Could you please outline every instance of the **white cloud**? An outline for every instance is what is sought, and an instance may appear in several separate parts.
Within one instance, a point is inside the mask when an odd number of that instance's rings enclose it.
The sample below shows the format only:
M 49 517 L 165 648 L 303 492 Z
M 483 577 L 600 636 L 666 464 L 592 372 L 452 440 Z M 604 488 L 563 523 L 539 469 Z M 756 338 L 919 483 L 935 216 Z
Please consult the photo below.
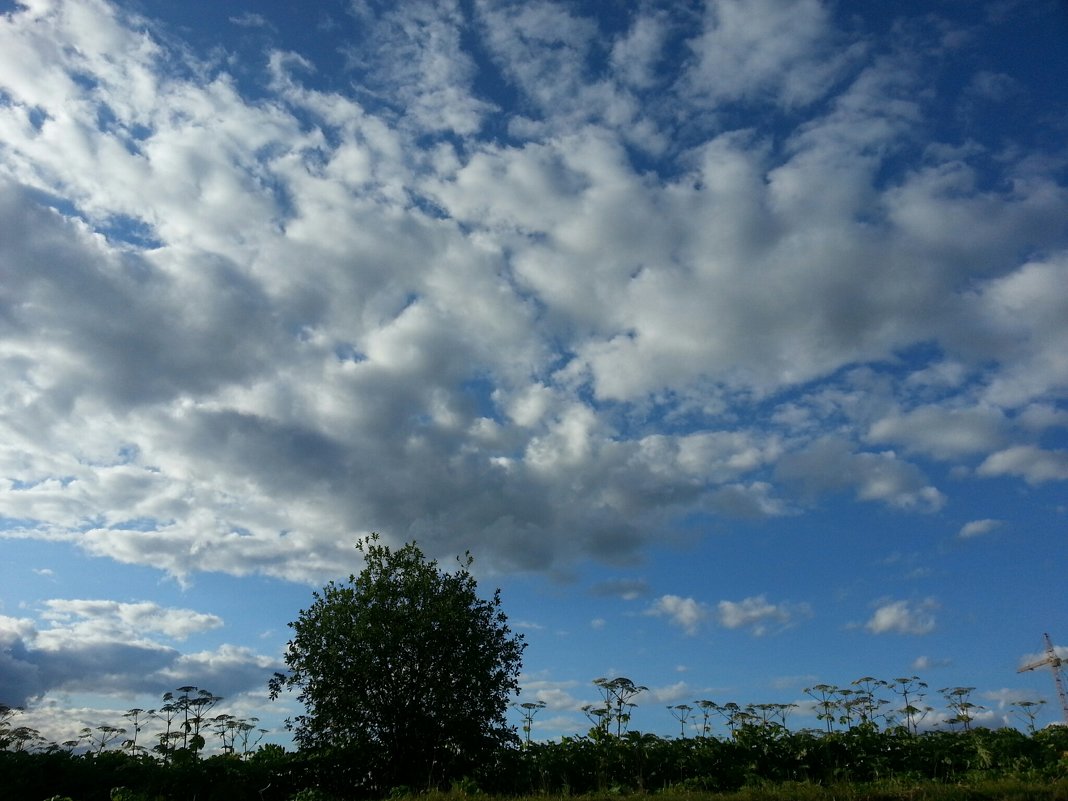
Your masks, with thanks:
M 695 692 L 686 681 L 680 681 L 669 685 L 657 687 L 651 687 L 648 692 L 651 700 L 656 703 L 661 704 L 670 704 L 689 699 Z
M 44 601 L 39 617 L 53 625 L 56 631 L 64 631 L 64 637 L 87 635 L 97 637 L 104 635 L 119 639 L 141 639 L 147 635 L 158 634 L 180 641 L 195 633 L 221 627 L 224 621 L 216 615 L 201 613 L 188 609 L 162 607 L 152 602 L 127 603 L 103 600 L 81 600 L 53 599 Z
M 651 616 L 666 617 L 672 624 L 682 628 L 688 636 L 696 634 L 699 627 L 703 622 L 711 617 L 712 611 L 707 605 L 692 598 L 684 598 L 680 596 L 668 594 L 659 597 L 644 613 Z
M 801 489 L 806 495 L 813 496 L 824 492 L 852 488 L 859 500 L 879 500 L 896 507 L 924 512 L 935 512 L 943 506 L 945 498 L 938 489 L 926 483 L 926 478 L 917 467 L 900 459 L 891 451 L 876 453 L 853 453 L 848 443 L 831 438 L 823 438 L 794 453 L 789 453 L 780 459 L 776 468 L 777 478 Z
M 717 604 L 717 617 L 720 624 L 727 628 L 750 628 L 755 636 L 761 636 L 772 630 L 778 630 L 792 625 L 798 618 L 811 616 L 811 612 L 807 604 L 771 604 L 764 595 L 745 598 L 738 602 L 723 600 Z
M 0 269 L 1 503 L 13 522 L 2 535 L 71 541 L 92 554 L 188 576 L 202 569 L 315 582 L 357 566 L 350 543 L 372 525 L 394 540 L 416 536 L 438 557 L 471 547 L 494 567 L 551 570 L 588 557 L 624 564 L 686 514 L 755 518 L 795 513 L 792 489 L 809 501 L 839 491 L 905 511 L 936 512 L 947 498 L 908 456 L 932 456 L 959 465 L 985 456 L 976 473 L 1038 483 L 1068 478 L 1063 451 L 1035 445 L 1035 432 L 1064 428 L 1056 410 L 1067 382 L 1062 221 L 1068 217 L 1068 192 L 1027 161 L 1003 153 L 992 178 L 973 166 L 984 146 L 928 148 L 918 162 L 907 157 L 929 123 L 920 53 L 875 56 L 864 37 L 837 31 L 829 5 L 812 0 L 709 3 L 686 68 L 669 52 L 693 21 L 679 10 L 633 11 L 612 37 L 574 8 L 555 3 L 413 3 L 380 12 L 358 3 L 357 90 L 329 88 L 307 56 L 273 50 L 255 98 L 215 55 L 199 56 L 122 8 L 100 0 L 58 0 L 0 18 Z M 725 104 L 760 104 L 779 127 L 741 131 L 718 120 Z M 483 66 L 521 97 L 522 112 L 501 110 L 475 71 Z M 903 365 L 900 355 L 920 343 L 942 352 Z M 778 407 L 767 419 L 751 412 L 770 397 Z M 492 65 L 466 48 L 475 36 Z M 862 369 L 875 378 L 843 388 Z
M 472 90 L 475 69 L 473 61 L 461 46 L 460 40 L 465 22 L 457 2 L 408 2 L 378 16 L 362 2 L 354 2 L 350 7 L 356 22 L 356 38 L 347 46 L 346 53 L 350 68 L 361 75 L 361 83 L 372 88 L 411 120 L 419 131 L 450 131 L 462 135 L 476 133 L 481 126 L 483 117 L 493 107 L 475 96 Z
M 1020 407 L 1059 395 L 1068 387 L 1068 357 L 1063 346 L 1068 339 L 1068 301 L 1061 290 L 1068 280 L 1068 258 L 1061 254 L 1045 260 L 1030 262 L 985 283 L 963 296 L 959 319 L 954 321 L 953 343 L 966 352 L 977 351 L 999 362 L 999 369 L 992 375 L 985 393 L 987 401 L 1009 408 Z M 976 221 L 984 236 L 991 238 L 988 247 L 1013 241 L 1013 234 L 1033 224 L 1058 226 L 1056 206 L 1065 198 L 1065 190 L 1038 179 L 1021 179 L 1021 188 L 1014 203 L 1007 209 L 985 200 L 1010 220 Z
M 157 681 L 168 681 L 169 685 L 178 686 L 189 681 L 218 695 L 227 696 L 235 692 L 257 687 L 266 687 L 266 679 L 281 667 L 276 658 L 258 654 L 248 647 L 224 644 L 213 650 L 182 654 L 171 664 L 159 670 L 154 677 Z
M 43 603 L 36 619 L 0 617 L 0 696 L 16 706 L 58 691 L 127 696 L 160 694 L 174 687 L 187 684 L 207 688 L 217 694 L 231 695 L 263 687 L 279 660 L 258 654 L 246 648 L 224 644 L 214 651 L 184 654 L 169 643 L 220 627 L 223 621 L 216 616 L 187 609 L 164 607 L 148 602 L 128 603 L 104 600 L 49 599 Z
M 580 707 L 581 703 L 571 692 L 576 686 L 576 681 L 558 681 L 537 676 L 523 675 L 520 678 L 524 699 L 544 702 L 549 709 L 574 711 Z
M 786 2 L 767 0 L 716 0 L 707 4 L 704 32 L 689 43 L 699 59 L 693 75 L 689 77 L 695 91 L 703 91 L 715 98 L 753 101 L 768 98 L 790 106 L 807 104 L 820 97 L 839 73 L 846 58 L 837 48 L 828 6 L 819 0 L 793 0 Z
M 671 624 L 683 629 L 687 635 L 694 635 L 705 622 L 711 620 L 728 629 L 747 628 L 757 637 L 774 630 L 780 630 L 794 624 L 799 618 L 811 616 L 811 611 L 807 604 L 770 603 L 764 595 L 750 597 L 737 601 L 721 600 L 714 607 L 690 597 L 683 597 L 669 594 L 659 597 L 644 613 L 649 616 L 666 617 Z
M 1054 480 L 1068 480 L 1068 451 L 1060 450 L 1052 451 L 1029 445 L 1018 445 L 996 452 L 985 459 L 977 469 L 978 475 L 991 477 L 1005 475 L 1013 475 L 1023 477 L 1028 483 L 1038 484 Z
M 258 28 L 269 27 L 270 24 L 263 15 L 251 12 L 246 12 L 239 15 L 229 17 L 229 21 L 236 26 L 250 28 Z
M 790 509 L 783 501 L 772 496 L 774 488 L 766 482 L 753 482 L 747 485 L 738 483 L 723 485 L 714 491 L 709 500 L 709 507 L 719 513 L 730 517 L 756 519 L 779 516 L 790 513 Z
M 902 443 L 911 451 L 944 459 L 948 459 L 995 450 L 1007 440 L 1007 427 L 1004 415 L 999 409 L 992 407 L 980 407 L 968 409 L 954 409 L 941 406 L 927 405 L 903 413 L 894 413 L 875 422 L 868 431 L 868 439 L 875 443 Z
M 881 603 L 864 627 L 873 634 L 895 633 L 899 634 L 922 635 L 931 633 L 937 624 L 933 612 L 939 606 L 932 598 L 918 603 L 901 600 Z
M 635 16 L 626 36 L 615 41 L 611 49 L 610 60 L 616 75 L 622 83 L 640 88 L 648 88 L 658 83 L 658 62 L 663 55 L 668 23 L 662 14 L 640 14 Z
M 914 659 L 911 665 L 911 669 L 915 671 L 920 672 L 939 668 L 946 667 L 952 664 L 952 660 L 945 658 L 933 658 L 926 655 L 922 655 Z
M 1005 521 L 987 518 L 968 522 L 963 526 L 958 533 L 958 537 L 965 539 L 983 536 L 1001 527 Z

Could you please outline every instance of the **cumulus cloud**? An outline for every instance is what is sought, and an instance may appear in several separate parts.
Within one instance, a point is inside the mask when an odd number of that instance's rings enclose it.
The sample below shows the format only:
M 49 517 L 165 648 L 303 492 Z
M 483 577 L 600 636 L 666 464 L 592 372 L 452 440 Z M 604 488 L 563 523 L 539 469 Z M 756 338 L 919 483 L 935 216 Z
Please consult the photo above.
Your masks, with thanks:
M 575 681 L 558 681 L 535 675 L 522 675 L 520 679 L 525 699 L 543 702 L 549 709 L 575 711 L 580 707 L 582 702 L 570 692 L 577 686 Z
M 880 604 L 865 625 L 866 630 L 874 634 L 892 633 L 914 635 L 923 635 L 931 633 L 937 624 L 933 613 L 939 606 L 932 598 L 919 602 L 912 602 L 904 600 L 887 601 Z
M 959 538 L 966 539 L 983 536 L 1001 527 L 1005 521 L 987 518 L 978 520 L 970 521 L 963 526 L 958 533 Z
M 977 453 L 987 453 L 1001 446 L 1007 440 L 1007 424 L 1002 410 L 992 407 L 957 410 L 928 404 L 903 414 L 898 413 L 876 421 L 868 431 L 868 440 L 877 443 L 902 443 L 910 450 L 943 459 L 950 459 Z
M 351 39 L 345 49 L 348 68 L 360 76 L 364 90 L 371 89 L 420 131 L 448 131 L 463 135 L 477 132 L 492 106 L 476 97 L 471 88 L 476 71 L 473 60 L 460 44 L 466 22 L 458 2 L 411 2 L 392 8 L 380 15 L 367 2 L 353 2 L 349 8 L 356 24 Z
M 670 704 L 689 699 L 694 693 L 693 689 L 686 681 L 680 681 L 669 685 L 654 687 L 649 688 L 648 693 L 651 700 L 659 704 Z
M 646 610 L 645 614 L 652 616 L 665 617 L 673 624 L 681 628 L 689 635 L 694 635 L 702 623 L 711 617 L 712 611 L 707 605 L 692 598 L 668 594 L 660 597 Z
M 828 491 L 853 489 L 857 498 L 864 500 L 880 500 L 896 507 L 924 512 L 935 512 L 943 506 L 945 499 L 942 492 L 927 483 L 923 473 L 914 465 L 897 457 L 893 451 L 873 452 L 853 452 L 848 443 L 832 438 L 823 438 L 798 451 L 787 454 L 780 459 L 776 468 L 777 476 L 782 480 L 799 488 L 806 495 L 812 497 Z
M 977 469 L 977 473 L 981 476 L 1013 475 L 1023 477 L 1028 483 L 1038 484 L 1054 480 L 1068 479 L 1068 450 L 1047 450 L 1031 445 L 1018 445 L 993 453 L 982 462 Z
M 636 6 L 608 33 L 579 6 L 548 2 L 351 3 L 347 81 L 331 83 L 307 56 L 269 47 L 260 54 L 269 69 L 254 85 L 215 55 L 194 53 L 150 21 L 105 0 L 63 0 L 16 9 L 0 18 L 0 496 L 7 520 L 0 535 L 70 541 L 92 554 L 185 577 L 203 569 L 314 582 L 358 567 L 351 541 L 373 529 L 394 540 L 418 538 L 435 557 L 471 548 L 494 569 L 561 570 L 587 557 L 623 566 L 689 515 L 752 519 L 790 514 L 830 493 L 920 514 L 940 510 L 948 496 L 916 461 L 930 457 L 975 474 L 1038 484 L 1068 479 L 1059 409 L 1068 380 L 1064 238 L 1068 190 L 1009 148 L 948 142 L 914 153 L 940 98 L 923 91 L 925 48 L 880 47 L 875 33 L 842 28 L 831 5 L 815 0 L 708 3 L 705 9 Z M 715 612 L 681 597 L 658 611 L 688 631 Z M 759 106 L 768 128 L 738 131 L 729 109 Z M 1013 88 L 992 72 L 972 81 L 974 95 L 992 98 Z M 270 38 L 262 17 L 245 13 L 232 23 Z M 178 625 L 155 618 L 161 636 Z
M 721 600 L 714 607 L 693 598 L 668 594 L 660 597 L 645 610 L 646 615 L 666 618 L 671 624 L 680 628 L 688 635 L 695 635 L 706 621 L 714 621 L 728 629 L 748 628 L 756 637 L 788 627 L 801 618 L 811 616 L 809 605 L 787 603 L 773 604 L 763 595 L 748 597 L 738 601 Z
M 220 627 L 223 621 L 216 616 L 185 609 L 164 607 L 148 602 L 122 603 L 112 601 L 53 599 L 44 601 L 35 619 L 0 616 L 0 697 L 15 707 L 56 691 L 128 696 L 141 694 L 158 695 L 174 687 L 186 684 L 208 688 L 216 694 L 230 695 L 262 687 L 272 670 L 280 667 L 277 659 L 253 653 L 250 649 L 225 644 L 211 651 L 184 653 L 174 645 L 195 634 Z
M 280 668 L 279 659 L 256 653 L 248 647 L 224 644 L 214 649 L 182 654 L 171 664 L 159 670 L 153 678 L 169 680 L 169 686 L 178 686 L 191 681 L 189 677 L 195 677 L 195 686 L 206 688 L 218 695 L 227 695 L 235 692 L 262 688 L 265 683 L 265 678 Z
M 829 6 L 819 0 L 792 0 L 788 2 L 741 2 L 737 0 L 717 0 L 706 5 L 703 33 L 689 44 L 699 59 L 690 80 L 715 97 L 730 100 L 778 100 L 789 105 L 806 104 L 821 96 L 843 67 L 844 56 L 835 45 Z
M 801 618 L 811 616 L 811 610 L 807 604 L 795 604 L 787 603 L 771 604 L 764 595 L 745 598 L 738 602 L 723 600 L 718 603 L 716 611 L 718 622 L 726 628 L 749 628 L 755 636 L 761 636 L 769 632 L 788 627 Z
M 912 670 L 920 672 L 947 666 L 951 664 L 950 660 L 943 658 L 933 658 L 926 655 L 922 655 L 917 657 L 912 661 L 911 666 Z
M 38 616 L 69 637 L 128 639 L 158 634 L 180 641 L 195 633 L 221 627 L 224 621 L 216 615 L 201 613 L 188 609 L 161 607 L 153 602 L 125 603 L 112 601 L 52 599 L 44 601 Z

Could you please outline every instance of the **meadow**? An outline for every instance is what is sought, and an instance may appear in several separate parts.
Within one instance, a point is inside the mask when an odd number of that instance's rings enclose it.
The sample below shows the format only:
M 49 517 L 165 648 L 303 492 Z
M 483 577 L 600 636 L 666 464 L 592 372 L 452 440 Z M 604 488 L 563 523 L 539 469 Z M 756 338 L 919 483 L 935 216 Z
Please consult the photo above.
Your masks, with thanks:
M 75 753 L 57 747 L 38 751 L 0 751 L 0 797 L 7 801 L 328 801 L 335 799 L 397 798 L 426 793 L 433 798 L 613 798 L 650 795 L 661 799 L 747 801 L 906 799 L 910 801 L 972 799 L 1068 799 L 1068 728 L 1052 727 L 1028 734 L 1012 728 L 912 733 L 900 727 L 884 730 L 863 726 L 831 733 L 749 724 L 724 737 L 707 736 L 668 738 L 632 731 L 619 736 L 595 728 L 589 734 L 505 748 L 469 775 L 445 788 L 376 788 L 359 753 L 343 750 L 306 754 L 267 744 L 244 756 L 233 753 L 199 757 L 194 751 L 178 749 L 165 758 L 115 749 Z
M 1020 702 L 1026 729 L 979 727 L 967 687 L 940 690 L 952 714 L 926 730 L 921 724 L 933 710 L 924 703 L 926 685 L 914 677 L 886 683 L 864 678 L 844 688 L 821 685 L 807 689 L 820 728 L 791 729 L 786 722 L 794 705 L 697 702 L 670 707 L 681 727 L 674 738 L 629 729 L 642 687 L 623 677 L 596 680 L 604 702 L 583 708 L 593 725 L 585 734 L 540 741 L 531 737 L 540 702 L 518 705 L 524 720 L 515 740 L 458 774 L 455 763 L 429 766 L 430 782 L 418 787 L 384 785 L 372 753 L 346 748 L 290 751 L 276 744 L 258 745 L 256 723 L 219 712 L 217 696 L 191 686 L 165 695 L 160 710 L 129 710 L 123 727 L 104 724 L 83 730 L 83 738 L 51 744 L 20 723 L 17 709 L 0 714 L 0 801 L 340 801 L 421 797 L 434 801 L 465 799 L 610 799 L 652 796 L 665 801 L 955 801 L 959 799 L 1068 799 L 1068 726 L 1034 727 L 1038 703 Z

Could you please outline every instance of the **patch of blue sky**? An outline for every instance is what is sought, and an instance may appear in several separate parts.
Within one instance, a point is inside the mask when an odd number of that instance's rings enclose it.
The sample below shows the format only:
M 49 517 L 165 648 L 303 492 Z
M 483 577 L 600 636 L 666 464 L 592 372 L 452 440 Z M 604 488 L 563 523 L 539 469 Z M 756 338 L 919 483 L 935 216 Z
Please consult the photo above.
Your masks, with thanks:
M 97 221 L 95 225 L 96 230 L 111 241 L 124 243 L 140 250 L 151 250 L 160 248 L 165 244 L 156 234 L 155 227 L 146 221 L 129 215 L 121 214 L 112 214 L 105 219 Z
M 19 617 L 21 608 L 51 597 L 112 597 L 115 589 L 115 575 L 99 569 L 101 563 L 76 548 L 70 548 L 70 541 L 5 537 L 0 542 L 5 557 L 0 560 L 0 614 Z M 139 574 L 146 579 L 141 588 L 145 597 L 155 597 L 159 587 L 159 572 L 146 567 L 123 571 L 121 580 L 129 592 L 135 589 Z
M 133 462 L 141 453 L 139 446 L 134 443 L 127 443 L 120 446 L 116 452 L 121 464 L 128 464 Z
M 140 144 L 150 138 L 154 132 L 153 127 L 140 123 L 132 123 L 128 124 L 123 120 L 119 119 L 112 108 L 106 103 L 101 102 L 96 107 L 97 116 L 96 123 L 99 130 L 109 134 L 122 144 L 125 150 L 132 155 L 142 155 Z
M 36 202 L 53 209 L 65 217 L 80 219 L 113 242 L 124 243 L 138 249 L 154 249 L 162 246 L 163 242 L 156 236 L 153 226 L 141 219 L 121 213 L 111 213 L 105 217 L 92 219 L 86 215 L 73 199 L 51 193 L 32 186 L 25 186 L 24 191 Z
M 463 397 L 471 406 L 473 414 L 478 417 L 491 419 L 499 423 L 505 422 L 505 416 L 493 397 L 496 389 L 496 385 L 490 376 L 476 375 L 463 380 L 460 385 L 460 391 Z
M 27 108 L 27 118 L 30 124 L 36 131 L 40 132 L 49 116 L 45 110 L 37 106 Z
M 342 362 L 359 363 L 363 362 L 367 360 L 367 356 L 354 345 L 350 343 L 345 342 L 334 345 L 334 353 L 337 359 Z
M 84 216 L 72 199 L 31 186 L 24 186 L 23 189 L 31 200 L 39 204 L 53 209 L 65 217 L 74 217 L 85 220 Z
M 428 217 L 435 220 L 446 220 L 450 219 L 450 215 L 446 210 L 437 200 L 422 193 L 411 189 L 407 189 L 406 194 L 412 207 L 417 209 Z
M 84 515 L 77 523 L 70 526 L 71 531 L 77 533 L 84 533 L 108 527 L 108 522 L 106 516 L 101 513 Z
M 474 66 L 472 85 L 473 95 L 491 105 L 482 119 L 482 124 L 477 136 L 479 140 L 504 145 L 516 143 L 509 129 L 511 115 L 503 110 L 521 108 L 524 98 L 515 83 L 506 79 L 495 56 L 488 48 L 479 26 L 471 20 L 471 12 L 467 12 L 468 23 L 460 28 L 459 33 L 461 47 Z
M 69 70 L 67 75 L 75 85 L 89 92 L 92 92 L 100 87 L 100 82 L 98 78 L 92 74 L 76 70 Z
M 269 194 L 277 212 L 273 221 L 280 231 L 284 231 L 288 222 L 296 218 L 299 213 L 293 194 L 285 182 L 276 176 L 269 170 L 258 170 L 255 176 L 255 181 L 258 187 Z M 269 161 L 270 155 L 264 151 L 256 154 L 257 159 L 262 163 Z
M 38 519 L 30 518 L 18 518 L 0 515 L 0 531 L 18 531 L 34 529 L 39 529 L 48 525 L 46 522 Z M 20 489 L 17 486 L 12 489 Z
M 13 491 L 20 491 L 29 490 L 47 483 L 55 482 L 59 487 L 66 488 L 77 479 L 72 476 L 48 476 L 33 480 L 9 479 L 9 488 Z

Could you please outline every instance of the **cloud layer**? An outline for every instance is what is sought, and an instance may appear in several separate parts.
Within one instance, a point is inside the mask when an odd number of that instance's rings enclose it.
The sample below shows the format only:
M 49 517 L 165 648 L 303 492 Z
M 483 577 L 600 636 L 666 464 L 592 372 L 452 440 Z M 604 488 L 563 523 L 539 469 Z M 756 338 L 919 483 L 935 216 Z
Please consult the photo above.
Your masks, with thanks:
M 0 616 L 0 698 L 13 707 L 55 691 L 125 696 L 147 695 L 158 696 L 176 686 L 190 684 L 227 697 L 263 686 L 264 676 L 279 665 L 278 660 L 254 653 L 251 649 L 224 644 L 215 649 L 183 654 L 175 647 L 191 635 L 223 626 L 222 619 L 190 609 L 166 608 L 150 602 L 120 603 L 114 601 L 54 599 L 44 601 L 34 618 Z
M 349 82 L 326 80 L 307 55 L 268 46 L 255 79 L 233 69 L 225 54 L 198 55 L 161 26 L 103 0 L 33 0 L 0 18 L 0 535 L 71 541 L 88 552 L 185 576 L 202 569 L 316 582 L 354 564 L 353 538 L 374 529 L 445 555 L 470 547 L 496 569 L 559 570 L 581 557 L 625 564 L 685 516 L 759 518 L 796 513 L 834 492 L 919 515 L 943 509 L 950 491 L 931 477 L 937 467 L 974 481 L 1005 477 L 1035 485 L 1068 479 L 1063 403 L 1068 383 L 1068 187 L 1055 179 L 1055 154 L 1022 156 L 1014 143 L 935 134 L 945 98 L 921 89 L 959 40 L 900 24 L 895 35 L 846 23 L 825 2 L 715 2 L 698 12 L 652 3 L 628 12 L 614 32 L 570 6 L 547 2 L 410 3 L 396 9 L 360 2 L 342 25 Z M 1013 84 L 976 72 L 969 105 L 1012 101 Z M 923 629 L 913 607 L 886 607 L 868 625 L 874 631 Z M 725 621 L 778 621 L 755 598 L 718 612 Z M 662 610 L 688 628 L 702 609 Z M 738 127 L 739 113 L 757 110 L 766 127 Z

